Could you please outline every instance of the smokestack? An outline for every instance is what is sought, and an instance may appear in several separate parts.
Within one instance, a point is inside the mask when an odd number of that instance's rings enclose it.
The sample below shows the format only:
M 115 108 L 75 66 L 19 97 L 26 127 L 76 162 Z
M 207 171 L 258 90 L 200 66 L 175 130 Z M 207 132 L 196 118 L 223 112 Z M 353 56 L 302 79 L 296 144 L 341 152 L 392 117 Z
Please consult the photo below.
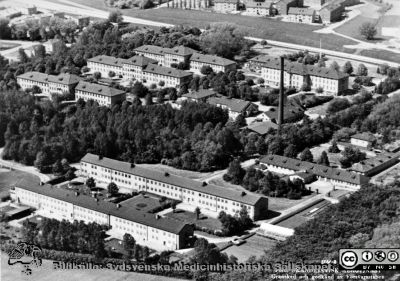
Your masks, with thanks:
M 279 103 L 278 122 L 279 130 L 279 132 L 284 121 L 284 58 L 282 55 L 280 58 L 281 69 L 280 72 L 280 84 Z

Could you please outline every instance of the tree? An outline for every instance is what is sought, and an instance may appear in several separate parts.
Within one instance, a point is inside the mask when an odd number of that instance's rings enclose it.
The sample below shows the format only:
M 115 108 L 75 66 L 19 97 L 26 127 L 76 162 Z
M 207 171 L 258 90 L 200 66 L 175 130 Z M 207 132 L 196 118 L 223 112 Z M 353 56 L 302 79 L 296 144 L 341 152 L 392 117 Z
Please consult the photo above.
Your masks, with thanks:
M 350 75 L 352 74 L 354 70 L 352 65 L 350 61 L 347 61 L 343 66 L 342 70 L 343 72 L 348 74 Z
M 119 190 L 118 186 L 113 182 L 110 182 L 107 187 L 107 190 L 110 195 L 114 195 L 118 194 Z
M 53 174 L 59 174 L 63 173 L 64 170 L 60 160 L 58 160 L 53 164 L 52 169 Z
M 151 8 L 155 6 L 152 0 L 142 0 L 141 7 L 141 9 L 147 9 Z
M 374 39 L 374 38 L 377 33 L 377 29 L 374 23 L 372 22 L 364 22 L 360 27 L 359 31 L 360 33 L 365 39 L 370 40 Z
M 178 202 L 174 201 L 171 203 L 171 207 L 173 211 L 173 213 L 175 213 L 177 205 L 177 203 Z
M 158 85 L 161 87 L 164 87 L 165 86 L 165 82 L 166 81 L 163 80 L 159 81 Z
M 127 253 L 127 257 L 128 259 L 132 257 L 132 252 L 136 244 L 136 242 L 134 238 L 129 233 L 125 233 L 123 236 L 122 244 L 124 249 Z
M 108 76 L 111 78 L 115 77 L 116 73 L 115 75 L 115 72 L 110 70 L 108 73 Z
M 359 64 L 357 71 L 357 75 L 360 76 L 368 76 L 368 69 L 365 65 L 361 63 L 362 64 Z
M 119 23 L 123 22 L 123 18 L 122 13 L 118 10 L 113 10 L 115 11 L 110 11 L 108 18 L 109 21 L 115 23 Z
M 93 177 L 91 177 L 87 179 L 86 182 L 86 186 L 91 189 L 96 187 L 96 183 Z
M 347 168 L 351 166 L 353 164 L 361 161 L 365 159 L 366 159 L 366 153 L 360 151 L 359 149 L 350 147 L 351 146 L 347 146 L 342 152 L 342 158 L 339 160 L 343 168 Z
M 329 68 L 333 70 L 338 71 L 340 70 L 340 67 L 336 61 L 333 61 L 330 66 Z
M 195 208 L 196 220 L 199 220 L 201 212 L 200 208 L 198 207 Z
M 266 40 L 262 40 L 260 43 L 262 47 L 263 46 L 264 47 L 268 45 L 266 44 L 268 44 Z
M 45 58 L 46 54 L 46 50 L 44 46 L 41 44 L 34 46 L 34 49 L 35 57 L 40 58 Z
M 245 174 L 245 170 L 241 167 L 241 163 L 240 163 L 239 159 L 235 159 L 230 162 L 227 173 L 225 178 L 229 179 L 230 182 L 234 184 L 240 184 L 242 181 Z
M 25 52 L 23 48 L 19 48 L 18 51 L 18 58 L 20 62 L 25 63 L 28 61 L 28 57 Z
M 328 150 L 329 153 L 339 153 L 340 151 L 340 150 L 337 145 L 337 142 L 334 140 L 333 140 L 331 145 Z
M 213 70 L 209 65 L 203 65 L 200 70 L 201 74 L 206 75 L 210 74 L 214 71 Z
M 152 93 L 148 93 L 145 98 L 145 104 L 146 106 L 153 105 L 153 98 L 151 94 Z
M 93 77 L 97 80 L 101 78 L 102 76 L 100 72 L 94 72 L 93 75 Z
M 0 39 L 11 39 L 11 35 L 12 31 L 10 26 L 9 25 L 9 20 L 5 18 L 0 18 Z
M 312 162 L 314 161 L 313 156 L 309 148 L 305 148 L 301 153 L 300 155 L 300 159 L 301 161 Z
M 317 160 L 317 164 L 323 165 L 326 166 L 328 166 L 329 168 L 330 164 L 329 159 L 327 154 L 326 151 L 322 151 L 322 152 L 319 159 Z

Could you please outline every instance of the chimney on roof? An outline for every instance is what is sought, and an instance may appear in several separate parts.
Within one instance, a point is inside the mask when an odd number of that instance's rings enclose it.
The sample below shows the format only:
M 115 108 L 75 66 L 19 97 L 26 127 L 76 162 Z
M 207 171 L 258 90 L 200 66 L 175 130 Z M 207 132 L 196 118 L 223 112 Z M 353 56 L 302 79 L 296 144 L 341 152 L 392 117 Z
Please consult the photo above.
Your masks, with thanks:
M 122 206 L 118 203 L 116 205 L 117 210 L 118 209 Z
M 207 182 L 203 181 L 202 184 L 203 187 L 208 185 Z
M 242 197 L 246 195 L 246 192 L 244 191 L 242 191 L 241 194 Z
M 40 185 L 43 186 L 45 184 L 41 181 L 40 180 Z
M 165 172 L 164 176 L 165 175 L 167 178 L 170 174 L 167 172 Z
M 102 160 L 103 158 L 103 156 L 102 155 L 98 155 L 98 160 Z
M 158 220 L 159 218 L 160 220 L 160 215 L 156 214 L 155 218 Z
M 133 168 L 135 167 L 135 164 L 134 163 L 130 163 L 130 167 Z
M 79 192 L 76 191 L 75 194 L 77 196 L 79 196 Z
M 280 58 L 280 83 L 279 102 L 278 122 L 279 129 L 278 127 L 278 131 L 280 134 L 282 123 L 283 125 L 284 119 L 284 58 L 282 55 Z

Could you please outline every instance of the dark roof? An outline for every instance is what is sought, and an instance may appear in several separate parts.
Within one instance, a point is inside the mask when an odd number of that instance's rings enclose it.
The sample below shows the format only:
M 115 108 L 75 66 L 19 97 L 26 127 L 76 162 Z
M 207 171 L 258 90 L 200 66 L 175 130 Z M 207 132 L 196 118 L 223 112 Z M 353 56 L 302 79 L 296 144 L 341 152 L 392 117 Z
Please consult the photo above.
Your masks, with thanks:
M 228 66 L 229 65 L 236 64 L 236 62 L 220 57 L 212 55 L 207 55 L 198 53 L 194 53 L 189 60 L 204 63 L 216 65 Z
M 192 49 L 188 47 L 182 46 L 177 46 L 173 48 L 165 48 L 164 51 L 166 53 L 178 55 L 184 56 L 188 56 L 193 54 L 194 52 L 195 54 L 195 50 Z
M 239 99 L 230 98 L 222 97 L 221 98 L 217 97 L 212 97 L 207 101 L 211 104 L 219 106 L 219 105 L 226 106 L 230 111 L 237 112 L 241 113 L 242 112 L 248 107 L 253 104 L 251 102 Z
M 347 78 L 349 75 L 345 73 L 329 68 L 324 67 L 320 67 L 316 65 L 307 65 L 300 63 L 294 62 L 288 61 L 290 60 L 285 60 L 284 65 L 285 71 L 295 74 L 302 75 L 308 75 L 321 77 L 338 80 L 337 79 Z M 263 67 L 275 69 L 280 69 L 280 59 L 276 57 L 266 56 L 258 56 L 251 59 L 250 61 L 261 63 Z
M 274 123 L 269 121 L 264 121 L 266 122 L 256 122 L 247 126 L 246 128 L 260 135 L 264 135 L 267 134 L 270 129 L 277 129 L 278 127 L 278 125 Z
M 181 96 L 184 97 L 194 99 L 201 99 L 214 96 L 217 94 L 216 92 L 212 90 L 200 89 L 199 91 L 193 92 L 188 93 Z
M 153 73 L 161 75 L 170 76 L 178 78 L 181 78 L 190 76 L 194 75 L 190 72 L 188 72 L 181 70 L 180 70 L 173 68 L 160 66 L 152 64 L 148 64 L 143 70 L 145 72 Z
M 246 2 L 246 7 L 249 8 L 265 8 L 269 9 L 273 3 L 273 1 L 272 0 L 258 1 L 250 0 Z
M 110 87 L 107 86 L 94 83 L 84 82 L 86 81 L 80 81 L 77 86 L 75 90 L 80 90 L 86 92 L 97 94 L 110 97 L 120 95 L 125 93 L 125 91 L 120 90 Z
M 129 64 L 143 67 L 149 64 L 156 64 L 158 63 L 156 60 L 142 56 L 137 55 L 123 61 L 124 64 Z
M 238 4 L 239 2 L 239 0 L 214 0 L 214 3 L 227 3 Z
M 314 9 L 306 8 L 290 7 L 288 11 L 288 14 L 301 15 L 313 16 L 315 12 L 315 10 Z
M 322 177 L 328 178 L 334 180 L 341 181 L 353 184 L 361 185 L 369 182 L 369 178 L 362 175 L 344 170 L 329 167 L 300 160 L 277 155 L 268 155 L 261 158 L 260 162 L 296 171 L 306 171 Z
M 33 184 L 24 180 L 20 183 L 18 183 L 17 187 L 63 201 L 98 212 L 110 215 L 145 225 L 166 231 L 177 234 L 186 226 L 186 223 L 179 221 L 166 218 L 158 218 L 153 214 L 138 211 L 126 205 L 119 205 L 103 200 L 96 201 L 96 199 L 90 196 L 82 194 L 77 195 L 74 191 L 63 188 L 57 187 L 47 184 L 43 185 Z
M 372 142 L 376 140 L 376 139 L 372 133 L 366 132 L 362 132 L 364 133 L 358 133 L 351 136 L 351 138 L 367 141 Z
M 153 45 L 145 45 L 138 47 L 134 50 L 137 52 L 142 52 L 155 54 L 159 55 L 163 55 L 166 49 L 166 48 L 161 47 Z
M 122 66 L 122 65 L 125 60 L 111 56 L 101 55 L 94 57 L 87 60 L 87 61 L 104 64 L 115 66 L 119 66 L 118 67 Z
M 19 78 L 34 81 L 43 83 L 47 83 L 49 78 L 49 74 L 48 76 L 47 74 L 34 71 L 30 72 L 27 72 L 17 76 L 17 78 Z
M 367 159 L 364 160 L 358 163 L 353 164 L 351 168 L 351 170 L 358 172 L 367 174 L 372 170 L 382 165 L 385 165 L 392 161 L 393 165 L 399 161 L 400 152 L 396 153 L 382 153 L 378 154 L 374 157 Z
M 182 177 L 172 174 L 168 174 L 136 165 L 132 168 L 130 163 L 103 157 L 101 160 L 97 155 L 87 153 L 81 160 L 81 162 L 89 163 L 115 170 L 157 181 L 195 191 L 204 193 L 246 204 L 253 205 L 263 197 L 248 192 L 243 197 L 241 192 L 211 184 L 203 185 L 202 182 Z
M 80 80 L 79 76 L 73 74 L 63 73 L 62 73 L 57 76 L 51 75 L 49 75 L 48 81 L 54 83 L 62 84 L 66 85 L 70 85 L 77 84 Z

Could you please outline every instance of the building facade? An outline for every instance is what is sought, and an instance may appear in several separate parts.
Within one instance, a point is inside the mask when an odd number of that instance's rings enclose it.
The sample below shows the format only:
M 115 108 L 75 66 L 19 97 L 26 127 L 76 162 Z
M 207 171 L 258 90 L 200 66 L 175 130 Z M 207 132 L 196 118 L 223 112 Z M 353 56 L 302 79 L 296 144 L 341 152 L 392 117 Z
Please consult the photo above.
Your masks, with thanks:
M 50 75 L 38 72 L 28 72 L 17 76 L 17 82 L 20 86 L 22 90 L 31 89 L 34 85 L 40 88 L 43 94 L 50 96 L 51 94 L 55 94 L 74 93 L 74 90 L 80 80 L 80 79 L 77 75 L 62 73 L 56 76 L 54 75 Z
M 114 72 L 116 76 L 122 76 L 123 74 L 123 68 L 122 68 L 124 60 L 110 56 L 103 55 L 99 55 L 99 56 L 94 57 L 87 60 L 87 66 L 90 70 L 92 73 L 97 72 L 101 73 L 101 76 L 105 78 L 108 77 L 110 72 Z
M 347 90 L 349 85 L 349 78 L 348 74 L 328 68 L 323 67 L 319 67 L 315 65 L 307 65 L 295 62 L 291 62 L 285 59 L 284 70 L 284 83 L 286 87 L 294 87 L 299 90 L 305 83 L 309 85 L 313 91 L 321 87 L 325 93 L 336 95 Z M 280 82 L 280 60 L 277 58 L 266 56 L 256 58 L 261 69 L 261 75 L 264 79 L 266 84 L 272 87 L 278 87 Z
M 232 215 L 238 214 L 242 208 L 246 208 L 250 218 L 255 220 L 261 218 L 266 214 L 268 207 L 268 198 L 245 192 L 233 192 L 222 187 L 170 174 L 148 169 L 129 163 L 101 157 L 93 154 L 87 154 L 81 159 L 80 168 L 81 175 L 85 177 L 93 177 L 96 181 L 107 184 L 114 181 L 121 189 L 127 192 L 138 191 L 143 191 L 163 196 L 180 201 L 184 203 L 206 209 L 214 213 L 216 216 L 222 211 Z
M 213 71 L 217 73 L 220 72 L 226 72 L 234 70 L 236 70 L 236 62 L 223 58 L 217 56 L 201 54 L 200 53 L 196 53 L 191 56 L 190 61 L 190 71 L 194 72 L 195 73 L 201 73 L 201 68 L 204 66 L 210 66 L 213 70 Z
M 256 16 L 267 16 L 271 15 L 271 10 L 273 1 L 269 0 L 250 0 L 246 2 L 246 13 L 247 15 Z
M 111 227 L 110 231 L 112 235 L 122 239 L 125 232 L 131 234 L 139 244 L 158 250 L 178 250 L 186 247 L 188 240 L 193 234 L 194 227 L 185 223 L 166 218 L 162 218 L 152 214 L 139 212 L 132 206 L 117 204 L 98 199 L 63 188 L 55 187 L 47 184 L 43 185 L 39 185 L 30 183 L 19 183 L 11 192 L 12 199 L 18 203 L 30 206 L 36 209 L 39 214 L 43 216 L 60 220 L 64 219 L 73 222 L 74 220 L 81 221 L 88 223 L 94 222 Z
M 126 100 L 126 95 L 125 91 L 120 90 L 106 86 L 98 84 L 86 82 L 81 80 L 75 88 L 75 96 L 76 100 L 81 99 L 85 101 L 92 100 L 96 101 L 100 106 L 106 106 L 110 107 L 116 104 L 116 103 L 120 103 Z
M 320 180 L 330 182 L 335 187 L 358 189 L 369 182 L 369 178 L 366 176 L 344 170 L 333 168 L 313 163 L 278 155 L 268 155 L 260 158 L 260 169 L 286 175 L 293 175 L 299 172 L 302 172 L 315 175 Z
M 241 114 L 242 116 L 247 117 L 252 115 L 257 112 L 258 112 L 258 106 L 254 104 L 251 102 L 239 99 L 230 98 L 222 97 L 213 97 L 208 99 L 208 103 L 209 103 L 222 108 L 228 110 L 229 117 L 234 120 Z
M 214 11 L 222 13 L 228 13 L 233 12 L 238 10 L 238 6 L 239 2 L 238 0 L 214 0 Z
M 369 149 L 372 148 L 376 141 L 376 139 L 374 135 L 370 133 L 364 132 L 366 133 L 360 133 L 352 135 L 350 139 L 350 143 L 353 145 Z
M 288 13 L 288 18 L 287 16 L 288 21 L 293 22 L 304 23 L 309 24 L 313 23 L 316 17 L 316 13 L 314 9 L 308 8 L 304 8 L 290 7 Z

